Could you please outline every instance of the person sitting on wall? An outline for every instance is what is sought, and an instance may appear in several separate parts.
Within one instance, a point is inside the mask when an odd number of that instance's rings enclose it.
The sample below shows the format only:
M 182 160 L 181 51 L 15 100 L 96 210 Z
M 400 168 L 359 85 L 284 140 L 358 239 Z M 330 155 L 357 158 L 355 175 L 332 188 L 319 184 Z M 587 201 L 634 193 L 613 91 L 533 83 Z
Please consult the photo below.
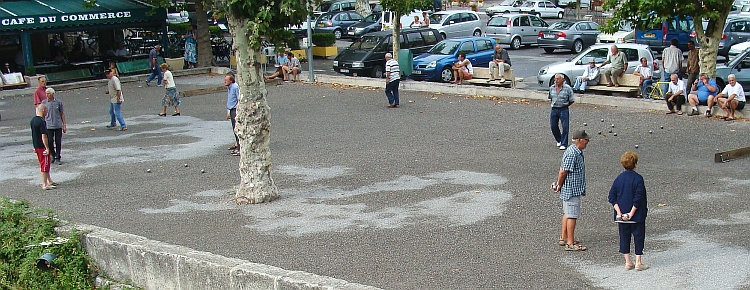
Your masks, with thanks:
M 8 74 L 13 72 L 10 67 L 10 64 L 7 62 L 5 62 L 4 65 L 0 70 L 2 74 Z
M 745 106 L 746 99 L 744 91 L 742 85 L 738 83 L 734 74 L 730 74 L 727 78 L 728 82 L 724 89 L 721 93 L 717 95 L 717 100 L 720 107 L 725 113 L 725 117 L 721 118 L 727 121 L 736 120 L 734 115 L 736 110 L 742 110 Z
M 130 54 L 129 50 L 126 48 L 125 48 L 123 43 L 122 42 L 118 42 L 117 44 L 117 48 L 114 53 L 115 56 L 118 57 L 122 57 L 129 56 Z
M 639 77 L 639 84 L 641 88 L 640 92 L 641 98 L 648 98 L 648 93 L 645 89 L 653 83 L 651 70 L 648 66 L 648 61 L 644 56 L 640 60 L 641 65 L 636 68 L 633 74 Z
M 450 83 L 453 83 L 461 85 L 463 80 L 471 80 L 473 75 L 473 68 L 470 60 L 466 59 L 465 53 L 458 53 L 458 60 L 452 68 L 454 73 L 454 80 Z
M 268 76 L 264 76 L 265 81 L 266 80 L 270 80 L 280 76 L 282 76 L 285 81 L 287 80 L 287 74 L 289 62 L 289 60 L 286 56 L 283 51 L 279 51 L 278 53 L 277 51 L 277 55 L 275 58 L 276 62 L 275 66 L 276 70 L 272 75 Z

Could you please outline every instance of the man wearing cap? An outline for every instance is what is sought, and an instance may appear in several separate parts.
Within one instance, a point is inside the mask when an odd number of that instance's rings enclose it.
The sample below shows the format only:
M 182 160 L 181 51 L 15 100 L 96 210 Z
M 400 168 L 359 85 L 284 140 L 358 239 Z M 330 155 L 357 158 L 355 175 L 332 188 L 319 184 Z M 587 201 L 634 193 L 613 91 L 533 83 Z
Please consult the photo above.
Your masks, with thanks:
M 161 47 L 160 45 L 156 45 L 149 53 L 149 62 L 152 72 L 150 76 L 146 79 L 147 86 L 150 86 L 150 81 L 152 81 L 154 77 L 157 77 L 157 86 L 160 87 L 162 86 L 162 76 L 160 68 L 158 62 L 158 54 Z
M 386 82 L 385 93 L 388 99 L 389 104 L 388 107 L 391 108 L 399 108 L 399 94 L 398 90 L 400 83 L 400 68 L 398 62 L 392 58 L 392 54 L 387 52 L 385 56 L 386 62 Z
M 589 58 L 589 66 L 584 71 L 583 75 L 576 77 L 576 81 L 573 87 L 574 92 L 577 91 L 583 93 L 587 85 L 597 85 L 599 81 L 600 75 L 600 71 L 598 67 L 596 67 L 594 58 Z
M 556 183 L 552 185 L 553 192 L 559 193 L 559 197 L 563 203 L 563 214 L 561 224 L 561 234 L 558 243 L 560 246 L 564 246 L 566 251 L 584 251 L 588 248 L 582 245 L 575 238 L 574 233 L 577 220 L 580 216 L 581 210 L 581 196 L 585 196 L 586 186 L 585 166 L 583 152 L 589 142 L 589 136 L 584 130 L 580 130 L 573 133 L 572 137 L 573 141 L 573 146 L 568 147 L 563 155 Z

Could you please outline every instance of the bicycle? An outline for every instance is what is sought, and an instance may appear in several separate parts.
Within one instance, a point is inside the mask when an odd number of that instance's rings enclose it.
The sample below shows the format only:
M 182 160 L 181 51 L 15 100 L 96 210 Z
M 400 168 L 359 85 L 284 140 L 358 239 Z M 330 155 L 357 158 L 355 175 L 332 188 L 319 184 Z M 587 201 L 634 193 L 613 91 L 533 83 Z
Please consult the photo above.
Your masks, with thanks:
M 665 97 L 665 93 L 662 88 L 663 85 L 668 86 L 670 82 L 664 82 L 660 81 L 650 84 L 645 90 L 649 92 L 648 97 L 648 98 L 657 100 L 664 99 Z

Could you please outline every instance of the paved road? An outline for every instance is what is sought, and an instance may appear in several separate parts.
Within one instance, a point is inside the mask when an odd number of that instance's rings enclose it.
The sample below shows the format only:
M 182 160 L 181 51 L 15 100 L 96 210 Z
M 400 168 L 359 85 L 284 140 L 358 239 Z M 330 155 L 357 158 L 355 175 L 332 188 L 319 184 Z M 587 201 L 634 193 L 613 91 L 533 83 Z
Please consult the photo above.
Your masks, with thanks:
M 281 192 L 281 199 L 266 205 L 236 206 L 229 191 L 239 182 L 236 159 L 225 150 L 233 140 L 225 115 L 223 93 L 185 98 L 181 117 L 157 117 L 161 89 L 127 83 L 124 112 L 129 132 L 108 131 L 107 100 L 101 88 L 59 92 L 70 124 L 64 138 L 63 165 L 54 165 L 51 177 L 62 185 L 54 191 L 41 191 L 28 131 L 32 108 L 30 96 L 0 100 L 3 119 L 0 123 L 0 185 L 2 195 L 31 200 L 35 205 L 55 209 L 63 219 L 92 224 L 231 257 L 328 276 L 389 289 L 489 289 L 506 288 L 553 289 L 750 289 L 750 202 L 748 198 L 750 157 L 719 165 L 712 161 L 714 152 L 747 146 L 750 124 L 605 107 L 573 106 L 572 129 L 584 128 L 595 135 L 585 152 L 589 186 L 577 235 L 590 250 L 583 252 L 565 252 L 555 243 L 559 234 L 560 202 L 548 189 L 559 167 L 561 151 L 556 148 L 547 125 L 548 104 L 514 100 L 492 101 L 461 96 L 402 92 L 402 109 L 387 109 L 382 91 L 329 85 L 287 84 L 268 88 L 272 117 L 273 177 Z M 617 251 L 617 234 L 605 196 L 613 179 L 621 170 L 618 156 L 628 149 L 640 153 L 639 172 L 645 176 L 649 204 L 645 261 L 653 268 L 644 272 L 624 271 L 622 257 Z M 219 83 L 221 75 L 177 78 L 180 90 Z M 610 123 L 615 125 L 616 137 L 608 133 Z

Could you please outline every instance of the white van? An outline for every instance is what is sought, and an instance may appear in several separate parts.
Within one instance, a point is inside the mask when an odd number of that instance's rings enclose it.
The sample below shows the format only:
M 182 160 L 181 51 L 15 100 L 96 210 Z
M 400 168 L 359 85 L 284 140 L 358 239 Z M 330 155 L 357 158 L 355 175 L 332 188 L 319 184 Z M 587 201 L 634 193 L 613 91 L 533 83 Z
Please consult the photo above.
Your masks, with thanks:
M 414 16 L 418 16 L 420 21 L 424 21 L 422 14 L 423 11 L 419 10 L 414 10 L 413 12 L 407 15 L 402 15 L 400 18 L 400 28 L 407 28 L 414 20 Z M 393 25 L 392 22 L 392 12 L 388 11 L 383 11 L 381 19 L 381 30 L 391 30 Z M 428 15 L 429 18 L 429 12 Z

